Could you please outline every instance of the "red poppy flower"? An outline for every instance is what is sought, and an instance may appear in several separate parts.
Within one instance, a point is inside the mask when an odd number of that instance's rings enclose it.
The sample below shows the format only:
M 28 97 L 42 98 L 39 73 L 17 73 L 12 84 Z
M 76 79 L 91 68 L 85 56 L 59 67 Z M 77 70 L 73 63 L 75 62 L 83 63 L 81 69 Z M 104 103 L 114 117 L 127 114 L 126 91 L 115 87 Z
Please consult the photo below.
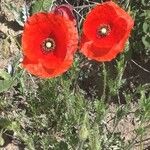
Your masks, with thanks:
M 97 5 L 87 16 L 83 24 L 83 31 L 80 43 L 81 51 L 84 55 L 92 59 L 99 61 L 109 61 L 116 57 L 118 53 L 122 52 L 129 35 L 134 23 L 131 17 L 122 9 L 117 5 L 114 2 L 110 1 L 111 2 L 106 2 L 102 4 Z
M 77 50 L 78 38 L 77 30 L 76 30 L 74 22 L 60 15 L 53 13 L 37 13 L 30 17 L 26 23 L 24 29 L 22 37 L 22 43 L 24 58 L 23 63 L 23 67 L 27 69 L 30 73 L 40 77 L 42 78 L 46 78 L 55 77 L 63 73 L 68 70 L 72 63 L 73 59 L 73 55 L 76 50 Z

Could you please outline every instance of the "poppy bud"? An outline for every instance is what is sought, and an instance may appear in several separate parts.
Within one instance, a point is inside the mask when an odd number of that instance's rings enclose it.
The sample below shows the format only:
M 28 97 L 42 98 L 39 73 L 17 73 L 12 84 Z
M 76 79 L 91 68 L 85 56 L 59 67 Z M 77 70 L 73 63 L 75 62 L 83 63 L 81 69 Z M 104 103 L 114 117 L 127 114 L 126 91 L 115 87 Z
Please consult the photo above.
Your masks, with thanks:
M 75 19 L 75 17 L 73 13 L 73 7 L 72 6 L 67 4 L 63 4 L 63 5 L 56 6 L 53 11 L 55 14 L 58 14 L 69 19 L 69 20 L 74 21 Z

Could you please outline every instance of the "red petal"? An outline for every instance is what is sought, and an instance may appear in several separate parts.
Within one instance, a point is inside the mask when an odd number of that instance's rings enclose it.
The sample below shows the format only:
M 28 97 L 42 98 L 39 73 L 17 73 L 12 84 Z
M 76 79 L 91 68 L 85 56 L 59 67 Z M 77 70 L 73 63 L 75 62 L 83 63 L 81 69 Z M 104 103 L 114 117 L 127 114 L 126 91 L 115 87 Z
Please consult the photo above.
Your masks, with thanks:
M 60 64 L 61 65 L 57 67 L 52 69 L 46 68 L 46 67 L 41 64 L 43 63 L 38 62 L 34 62 L 30 60 L 26 57 L 24 57 L 24 59 L 22 63 L 22 65 L 26 70 L 32 74 L 41 78 L 49 78 L 56 77 L 67 71 L 71 66 L 73 59 L 73 58 L 69 60 L 70 59 L 66 60 Z
M 90 39 L 92 40 L 96 40 L 97 38 L 97 30 L 101 24 L 112 24 L 112 22 L 117 16 L 117 15 L 114 9 L 112 8 L 114 7 L 111 7 L 106 3 L 98 5 L 87 15 L 85 22 L 84 20 L 83 28 L 83 31 L 86 36 Z
M 70 20 L 63 17 L 62 16 L 51 13 L 38 13 L 29 18 L 29 19 L 25 26 L 25 27 L 22 39 L 23 52 L 26 57 L 24 58 L 23 65 L 29 72 L 42 78 L 46 78 L 58 76 L 59 75 L 66 71 L 71 65 L 73 59 L 73 55 L 74 53 L 77 49 L 78 39 L 78 35 L 77 30 L 74 25 L 74 22 L 70 21 Z M 43 53 L 43 49 L 42 45 L 44 40 L 48 38 L 52 38 L 55 42 L 55 46 L 54 50 L 48 53 L 47 54 Z
M 123 51 L 124 47 L 125 44 L 130 34 L 130 32 L 133 26 L 133 21 L 131 17 L 122 9 L 114 3 L 110 1 L 97 6 L 88 14 L 86 19 L 83 25 L 83 32 L 82 37 L 80 41 L 81 52 L 85 55 L 91 59 L 94 59 L 98 61 L 109 61 L 116 57 L 118 53 Z M 103 37 L 97 36 L 97 28 L 103 25 L 109 25 L 111 29 L 110 33 L 108 35 Z
M 23 67 L 27 69 L 27 71 L 34 75 L 35 75 L 41 78 L 49 78 L 51 73 L 52 75 L 54 71 L 53 69 L 49 70 L 51 69 L 48 70 L 47 68 L 47 70 L 43 67 L 41 63 L 35 62 L 33 62 L 26 57 L 25 57 L 22 63 Z
M 101 47 L 97 47 L 92 41 L 86 42 L 83 44 L 82 42 L 81 51 L 86 57 L 87 57 L 91 59 L 93 59 L 101 62 L 106 61 L 111 61 L 113 59 L 124 49 L 125 43 L 127 39 L 128 38 L 125 38 L 117 44 L 110 48 Z

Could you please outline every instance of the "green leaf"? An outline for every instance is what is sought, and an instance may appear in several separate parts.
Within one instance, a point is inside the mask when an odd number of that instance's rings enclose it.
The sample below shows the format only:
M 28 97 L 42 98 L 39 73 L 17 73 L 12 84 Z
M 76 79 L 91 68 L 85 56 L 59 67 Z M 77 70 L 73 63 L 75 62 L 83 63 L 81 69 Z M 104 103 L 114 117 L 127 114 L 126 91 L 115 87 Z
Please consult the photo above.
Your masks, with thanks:
M 150 6 L 150 1 L 148 0 L 141 0 L 142 4 L 145 6 Z
M 37 0 L 32 6 L 32 14 L 39 12 L 46 11 L 46 12 L 49 11 L 49 10 L 53 3 L 53 0 Z
M 150 48 L 150 36 L 148 35 L 146 36 L 144 36 L 142 37 L 142 41 L 143 43 L 146 48 Z
M 0 93 L 3 92 L 7 91 L 11 86 L 12 86 L 13 82 L 12 80 L 0 80 Z
M 48 11 L 52 5 L 53 3 L 53 1 L 51 0 L 44 0 L 43 3 L 43 7 L 44 11 Z
M 13 82 L 11 77 L 10 74 L 9 74 L 5 71 L 4 70 L 0 70 L 0 78 L 1 76 L 2 80 L 0 80 L 0 93 L 8 90 L 11 86 Z
M 150 18 L 150 10 L 144 10 L 145 14 L 146 17 L 149 18 Z
M 5 71 L 1 69 L 0 70 L 0 77 L 4 79 L 5 80 L 9 80 L 11 78 L 10 74 L 9 74 Z
M 32 14 L 42 11 L 42 7 L 43 1 L 41 0 L 42 1 L 37 1 L 33 4 L 32 9 Z
M 150 27 L 148 23 L 146 22 L 144 22 L 143 26 L 143 30 L 146 34 L 147 33 L 150 31 Z

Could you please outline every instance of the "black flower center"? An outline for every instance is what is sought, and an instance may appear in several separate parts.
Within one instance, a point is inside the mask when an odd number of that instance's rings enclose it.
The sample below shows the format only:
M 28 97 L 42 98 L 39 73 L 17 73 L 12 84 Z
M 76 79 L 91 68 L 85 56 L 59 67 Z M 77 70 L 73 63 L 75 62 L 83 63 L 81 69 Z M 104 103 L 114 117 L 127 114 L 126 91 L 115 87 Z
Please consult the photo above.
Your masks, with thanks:
M 52 52 L 55 48 L 56 44 L 55 46 L 55 42 L 52 38 L 48 38 L 44 40 L 42 44 L 43 52 L 45 53 Z
M 102 37 L 106 37 L 108 34 L 109 36 L 109 34 L 111 30 L 110 26 L 108 25 L 102 25 L 98 28 L 97 32 L 98 36 Z

